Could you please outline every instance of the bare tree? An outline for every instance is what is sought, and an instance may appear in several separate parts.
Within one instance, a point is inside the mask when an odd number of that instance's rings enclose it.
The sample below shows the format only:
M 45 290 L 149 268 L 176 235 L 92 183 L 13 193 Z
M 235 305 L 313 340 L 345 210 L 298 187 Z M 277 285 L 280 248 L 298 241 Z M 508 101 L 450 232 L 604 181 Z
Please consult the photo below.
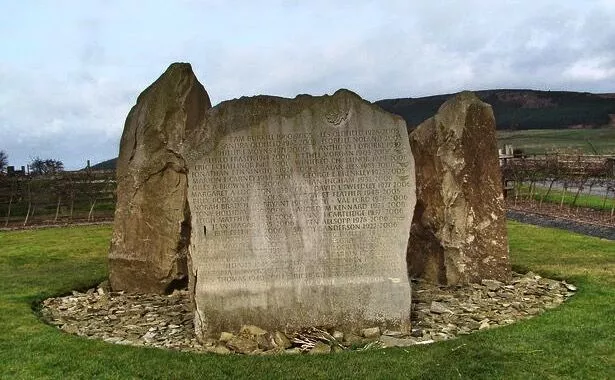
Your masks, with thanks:
M 55 174 L 59 172 L 63 171 L 64 167 L 62 161 L 53 159 L 41 159 L 40 157 L 36 157 L 30 164 L 30 169 L 32 174 L 39 175 L 46 175 Z
M 8 165 L 8 156 L 4 151 L 0 150 L 0 172 L 4 172 L 6 168 Z

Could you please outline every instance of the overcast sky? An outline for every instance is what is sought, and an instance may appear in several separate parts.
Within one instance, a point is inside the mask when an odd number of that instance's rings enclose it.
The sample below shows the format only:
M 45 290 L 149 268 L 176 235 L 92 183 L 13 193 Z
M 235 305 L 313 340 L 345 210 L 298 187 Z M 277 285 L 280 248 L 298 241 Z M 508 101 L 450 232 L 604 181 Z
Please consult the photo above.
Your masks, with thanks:
M 68 170 L 83 167 L 88 158 L 94 163 L 117 156 L 124 120 L 139 93 L 159 76 L 172 61 L 190 62 L 214 103 L 244 95 L 267 94 L 292 97 L 299 93 L 322 95 L 345 87 L 372 101 L 385 98 L 426 96 L 442 93 L 493 88 L 522 88 L 600 92 L 615 92 L 615 0 L 535 0 L 341 1 L 286 1 L 162 0 L 38 1 L 0 0 L 0 149 L 9 155 L 9 164 L 21 167 L 37 156 L 62 160 Z

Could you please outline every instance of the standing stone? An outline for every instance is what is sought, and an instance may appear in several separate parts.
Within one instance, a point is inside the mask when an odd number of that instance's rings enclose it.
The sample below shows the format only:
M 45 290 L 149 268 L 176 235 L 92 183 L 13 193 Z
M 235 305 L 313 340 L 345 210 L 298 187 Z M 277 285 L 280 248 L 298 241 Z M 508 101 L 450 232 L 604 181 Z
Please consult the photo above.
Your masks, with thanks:
M 189 169 L 189 201 L 192 219 L 190 254 L 192 262 L 191 285 L 196 307 L 195 317 L 197 337 L 216 336 L 222 330 L 235 331 L 243 324 L 254 324 L 270 331 L 292 331 L 311 326 L 341 326 L 355 330 L 380 325 L 408 328 L 411 298 L 406 262 L 406 250 L 415 199 L 414 162 L 408 141 L 405 122 L 399 117 L 386 112 L 346 90 L 340 90 L 332 96 L 313 97 L 302 95 L 294 99 L 260 96 L 224 102 L 206 112 L 204 126 L 188 138 L 185 154 Z
M 199 125 L 206 110 L 211 107 L 208 95 L 196 78 L 189 64 L 175 63 L 137 98 L 137 102 L 128 115 L 121 140 L 119 157 L 117 163 L 117 200 L 112 240 L 109 255 L 110 283 L 113 290 L 120 291 L 158 293 L 168 292 L 187 283 L 187 253 L 190 230 L 190 217 L 187 205 L 187 191 L 186 164 L 180 154 L 180 148 L 186 134 Z
M 479 282 L 483 279 L 508 280 L 511 274 L 508 252 L 506 221 L 502 195 L 501 176 L 498 162 L 494 115 L 491 106 L 482 102 L 472 93 L 464 92 L 449 100 L 442 105 L 435 116 L 425 121 L 410 134 L 410 142 L 416 163 L 417 201 L 408 248 L 408 264 L 411 276 L 423 278 L 431 282 L 450 285 L 471 282 Z

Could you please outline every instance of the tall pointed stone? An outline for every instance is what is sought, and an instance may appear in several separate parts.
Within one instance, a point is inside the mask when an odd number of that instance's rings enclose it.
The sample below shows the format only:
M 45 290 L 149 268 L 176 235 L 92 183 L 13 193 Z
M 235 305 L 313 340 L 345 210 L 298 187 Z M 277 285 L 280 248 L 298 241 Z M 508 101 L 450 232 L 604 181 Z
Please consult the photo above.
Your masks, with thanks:
M 416 165 L 417 202 L 414 214 L 408 248 L 408 264 L 411 275 L 439 284 L 452 284 L 479 282 L 483 279 L 507 280 L 511 273 L 508 253 L 507 232 L 495 131 L 495 120 L 491 106 L 481 101 L 472 93 L 464 92 L 445 102 L 434 116 L 417 127 L 410 135 L 410 142 Z
M 110 282 L 112 289 L 133 292 L 163 293 L 188 283 L 187 252 L 190 233 L 190 214 L 187 203 L 187 166 L 179 152 L 186 135 L 199 125 L 205 112 L 211 105 L 207 92 L 194 75 L 189 63 L 174 63 L 151 85 L 141 93 L 126 119 L 117 164 L 117 203 L 109 259 Z

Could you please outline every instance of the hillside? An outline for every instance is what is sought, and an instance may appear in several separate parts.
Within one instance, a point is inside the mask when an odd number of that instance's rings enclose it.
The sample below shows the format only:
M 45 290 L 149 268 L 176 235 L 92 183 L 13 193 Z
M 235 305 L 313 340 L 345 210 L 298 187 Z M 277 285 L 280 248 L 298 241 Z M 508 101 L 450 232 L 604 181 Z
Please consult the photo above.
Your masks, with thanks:
M 542 129 L 579 129 L 605 126 L 609 125 L 615 127 L 615 93 L 607 94 L 597 94 L 576 92 L 554 91 L 522 90 L 499 89 L 474 92 L 479 98 L 493 106 L 498 130 L 504 131 Z M 442 103 L 455 94 L 447 94 L 426 97 L 414 98 L 385 99 L 374 102 L 384 109 L 404 117 L 410 130 L 435 114 Z M 111 159 L 92 166 L 93 169 L 115 169 L 116 159 Z
M 109 170 L 114 169 L 116 168 L 116 164 L 117 158 L 113 158 L 99 163 L 92 166 L 91 165 L 91 169 L 96 170 Z
M 480 99 L 492 105 L 495 115 L 498 130 L 560 129 L 573 128 L 589 128 L 610 125 L 615 126 L 615 94 L 597 94 L 576 92 L 554 91 L 520 90 L 487 90 L 474 92 Z M 386 99 L 374 102 L 387 111 L 403 116 L 411 130 L 423 121 L 435 114 L 440 105 L 454 94 L 446 94 L 427 97 L 413 98 Z

